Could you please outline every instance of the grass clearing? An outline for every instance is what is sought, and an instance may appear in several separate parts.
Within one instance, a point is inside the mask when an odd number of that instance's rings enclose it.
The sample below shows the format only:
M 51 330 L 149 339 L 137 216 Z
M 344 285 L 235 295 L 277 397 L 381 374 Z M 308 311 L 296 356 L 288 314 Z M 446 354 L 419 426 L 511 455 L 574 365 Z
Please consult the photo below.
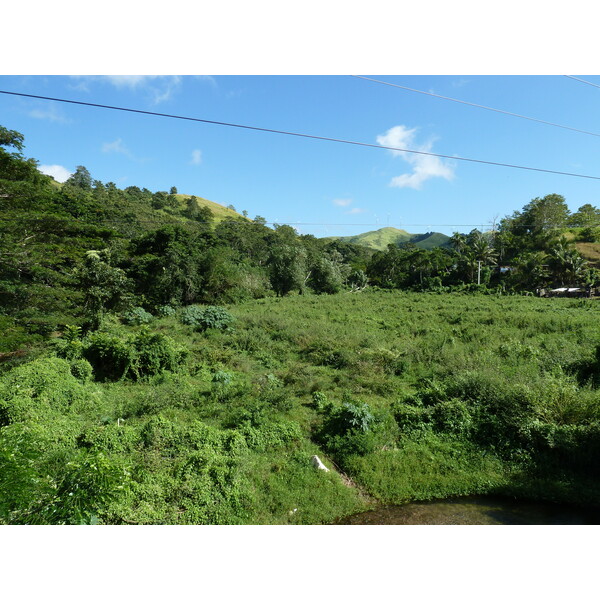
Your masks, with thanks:
M 4 468 L 2 512 L 3 522 L 59 522 L 67 514 L 78 514 L 78 522 L 240 524 L 326 523 L 367 508 L 373 500 L 397 503 L 470 494 L 500 493 L 600 505 L 600 491 L 591 482 L 600 444 L 600 397 L 597 387 L 597 347 L 600 343 L 599 304 L 594 301 L 506 296 L 483 296 L 370 291 L 326 296 L 308 295 L 261 299 L 226 307 L 233 318 L 226 328 L 201 330 L 181 322 L 180 311 L 140 326 L 108 321 L 103 333 L 122 340 L 153 339 L 182 351 L 183 362 L 153 361 L 153 345 L 148 345 L 147 364 L 155 366 L 135 379 L 103 380 L 96 366 L 96 381 L 87 380 L 78 357 L 36 359 L 1 376 L 0 387 L 20 383 L 17 401 L 4 403 L 5 424 L 0 433 L 0 458 Z M 69 513 L 69 491 L 83 475 L 68 470 L 97 464 L 103 477 L 90 483 L 89 495 L 79 499 L 77 511 Z M 328 474 L 315 469 L 310 462 L 315 453 L 332 469 Z M 41 511 L 41 502 L 57 507 L 53 514 Z M 348 487 L 346 474 L 358 485 Z

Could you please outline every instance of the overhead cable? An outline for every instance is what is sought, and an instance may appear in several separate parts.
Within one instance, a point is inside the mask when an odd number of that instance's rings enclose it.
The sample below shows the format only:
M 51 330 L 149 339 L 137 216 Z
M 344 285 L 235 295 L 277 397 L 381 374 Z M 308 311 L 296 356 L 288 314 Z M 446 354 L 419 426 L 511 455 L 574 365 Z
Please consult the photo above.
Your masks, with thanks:
M 495 108 L 441 95 L 400 85 L 363 76 L 352 75 L 352 77 L 398 88 L 405 90 L 422 94 L 471 106 L 507 115 L 532 121 L 577 132 L 598 137 L 600 137 L 600 133 L 591 132 L 535 118 Z
M 539 172 L 596 180 L 600 180 L 600 176 L 596 176 L 518 165 L 483 160 L 408 149 L 322 136 L 259 127 L 198 118 L 115 106 L 43 96 L 0 90 L 1 94 L 53 101 L 78 105 L 122 111 L 140 114 L 164 117 L 203 123 L 278 134 L 359 146 L 423 155 L 481 164 Z
M 584 83 L 595 87 L 600 88 L 600 85 L 596 84 L 580 78 L 568 75 L 565 75 L 565 77 Z
M 117 224 L 136 225 L 143 224 L 166 225 L 179 225 L 183 226 L 194 225 L 213 225 L 217 226 L 224 223 L 228 225 L 244 225 L 249 226 L 257 223 L 252 220 L 240 220 L 204 221 L 190 220 L 186 221 L 144 220 L 129 221 L 122 219 L 108 219 L 98 222 L 86 221 L 82 219 L 65 215 L 57 215 L 53 214 L 48 216 L 58 220 L 62 219 L 94 227 L 100 228 L 108 224 Z M 259 222 L 264 225 L 313 226 L 334 227 L 332 226 L 359 227 L 398 228 L 407 227 L 422 227 L 426 228 L 437 227 L 490 227 L 494 231 L 500 224 L 485 223 L 453 224 L 423 223 L 393 223 L 384 225 L 380 223 L 334 223 L 280 221 Z M 8 217 L 0 215 L 0 222 L 16 221 L 21 222 L 46 222 L 48 218 L 43 216 L 33 217 Z M 510 224 L 512 228 L 522 228 L 531 229 L 531 225 Z M 546 226 L 546 230 L 555 229 L 564 230 L 566 226 Z M 591 228 L 600 228 L 600 225 L 592 225 Z M 510 221 L 512 217 L 506 217 Z

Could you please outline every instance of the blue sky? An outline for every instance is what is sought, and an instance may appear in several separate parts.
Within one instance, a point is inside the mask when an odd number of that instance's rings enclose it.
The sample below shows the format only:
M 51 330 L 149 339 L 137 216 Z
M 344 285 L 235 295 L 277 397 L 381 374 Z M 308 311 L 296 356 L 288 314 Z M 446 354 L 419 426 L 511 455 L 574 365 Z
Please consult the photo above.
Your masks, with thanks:
M 199 196 L 265 217 L 268 222 L 293 223 L 301 233 L 324 235 L 350 235 L 389 225 L 417 233 L 435 230 L 448 234 L 486 226 L 525 205 L 533 198 L 551 193 L 562 194 L 573 211 L 584 203 L 600 204 L 600 181 L 308 139 L 0 94 L 0 124 L 25 134 L 26 155 L 36 158 L 45 170 L 60 179 L 80 165 L 87 166 L 94 178 L 123 187 L 134 185 L 156 191 L 176 186 L 180 192 Z M 0 76 L 0 89 L 200 118 L 531 167 L 599 176 L 598 154 L 600 138 L 344 75 L 290 76 L 52 76 Z M 373 78 L 600 134 L 600 89 L 563 76 L 385 75 L 364 73 Z M 600 85 L 600 77 L 578 75 Z

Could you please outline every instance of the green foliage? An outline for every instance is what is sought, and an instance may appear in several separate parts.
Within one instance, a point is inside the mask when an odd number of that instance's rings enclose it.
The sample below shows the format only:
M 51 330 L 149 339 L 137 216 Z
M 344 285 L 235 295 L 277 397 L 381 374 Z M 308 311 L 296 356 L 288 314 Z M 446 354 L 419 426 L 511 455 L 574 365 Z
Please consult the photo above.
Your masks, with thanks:
M 376 445 L 376 437 L 373 430 L 376 420 L 368 404 L 354 401 L 347 401 L 338 406 L 331 404 L 326 407 L 326 415 L 322 425 L 317 433 L 317 439 L 327 450 L 335 455 L 339 460 L 343 461 L 350 455 L 356 454 L 363 455 L 373 451 Z
M 142 330 L 133 336 L 116 335 L 100 331 L 91 333 L 83 340 L 82 351 L 83 356 L 90 362 L 93 367 L 96 378 L 100 380 L 118 380 L 127 377 L 135 380 L 144 379 L 166 371 L 176 371 L 181 368 L 187 354 L 185 349 L 174 343 L 172 339 L 162 333 L 153 333 L 146 329 Z
M 285 447 L 295 442 L 300 442 L 303 437 L 303 433 L 297 422 L 266 422 L 259 426 L 253 426 L 250 420 L 244 422 L 235 430 L 243 435 L 249 448 L 253 450 L 262 451 L 275 448 Z
M 134 354 L 132 346 L 129 340 L 122 336 L 98 331 L 89 334 L 82 343 L 82 355 L 89 361 L 93 368 L 95 377 L 99 380 L 116 380 L 125 378 L 130 373 L 130 368 L 134 358 Z
M 269 259 L 270 273 L 270 281 L 273 288 L 278 296 L 284 296 L 293 290 L 302 291 L 305 281 L 307 271 L 306 260 L 306 252 L 303 247 L 294 242 L 293 237 L 291 233 L 291 243 L 283 243 L 272 248 Z
M 82 166 L 76 166 L 76 172 L 69 177 L 65 183 L 66 186 L 70 186 L 84 190 L 91 190 L 92 184 L 92 178 L 89 172 L 86 167 Z
M 195 305 L 187 307 L 182 311 L 180 319 L 183 324 L 192 326 L 199 331 L 204 331 L 211 329 L 223 330 L 228 328 L 234 320 L 233 315 L 223 308 L 215 306 L 201 307 Z
M 65 413 L 74 402 L 85 400 L 89 395 L 89 391 L 71 374 L 71 365 L 65 360 L 51 356 L 50 358 L 41 358 L 17 367 L 0 377 L 0 424 L 4 425 L 31 420 L 36 421 L 47 411 L 58 413 Z
M 142 325 L 149 324 L 154 318 L 151 314 L 141 307 L 135 307 L 126 312 L 122 316 L 123 322 L 129 325 Z
M 13 130 L 9 130 L 2 126 L 0 126 L 0 146 L 11 146 L 15 148 L 19 151 L 23 151 L 24 138 L 23 134 Z
M 600 229 L 598 224 L 593 226 L 585 227 L 580 232 L 578 236 L 579 241 L 590 243 L 596 243 L 600 242 Z
M 79 270 L 77 276 L 77 285 L 83 292 L 84 297 L 83 304 L 84 313 L 90 321 L 93 328 L 98 327 L 104 314 L 110 311 L 118 311 L 129 305 L 131 301 L 131 283 L 121 269 L 109 265 L 110 256 L 108 252 L 88 251 L 84 264 Z
M 70 370 L 72 375 L 77 379 L 85 383 L 86 382 L 91 380 L 93 375 L 93 369 L 91 365 L 87 360 L 83 359 L 75 359 L 70 362 Z
M 389 502 L 516 489 L 531 480 L 572 500 L 583 489 L 597 503 L 597 488 L 587 485 L 597 470 L 600 412 L 597 305 L 591 300 L 525 298 L 508 294 L 561 283 L 590 286 L 598 278 L 571 241 L 576 234 L 589 240 L 599 212 L 589 204 L 570 216 L 562 196 L 537 197 L 491 232 L 455 233 L 449 247 L 429 249 L 441 239 L 425 234 L 412 244 L 381 246 L 378 252 L 339 240 L 320 240 L 285 226 L 267 227 L 263 218 L 248 221 L 200 198 L 94 181 L 82 166 L 67 184 L 60 185 L 38 171 L 36 161 L 22 157 L 23 136 L 0 127 L 0 152 L 0 203 L 5 219 L 0 224 L 0 520 L 4 523 L 250 523 L 322 523 L 365 505 L 355 487 L 344 486 L 337 472 L 319 473 L 309 463 L 314 453 L 337 462 L 365 491 Z M 150 312 L 169 319 L 150 321 Z M 356 293 L 336 294 L 346 286 Z M 307 286 L 320 295 L 303 294 Z
M 30 524 L 98 524 L 98 511 L 122 493 L 129 478 L 129 473 L 101 453 L 89 454 L 83 453 L 66 463 L 61 477 L 57 482 L 55 491 L 45 499 L 43 505 L 38 504 L 25 515 L 22 522 Z
M 328 258 L 322 257 L 314 265 L 311 270 L 310 277 L 310 286 L 315 292 L 320 293 L 334 294 L 339 292 L 342 287 L 343 277 L 338 264 Z
M 176 309 L 173 307 L 169 305 L 163 305 L 165 306 L 160 306 L 157 308 L 157 312 L 160 317 L 167 317 L 174 316 L 176 313 Z

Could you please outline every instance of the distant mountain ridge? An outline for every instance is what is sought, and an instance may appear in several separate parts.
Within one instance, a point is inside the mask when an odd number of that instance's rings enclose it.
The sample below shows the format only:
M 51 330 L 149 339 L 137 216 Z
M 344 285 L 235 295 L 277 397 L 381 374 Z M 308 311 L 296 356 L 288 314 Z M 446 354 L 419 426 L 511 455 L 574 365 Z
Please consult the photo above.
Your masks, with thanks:
M 328 240 L 340 240 L 345 242 L 365 246 L 377 250 L 385 250 L 390 243 L 398 246 L 409 243 L 423 249 L 430 249 L 438 247 L 449 247 L 449 243 L 450 237 L 438 232 L 430 232 L 422 234 L 412 234 L 404 230 L 391 227 L 385 227 L 380 229 L 363 233 L 353 236 L 335 236 L 324 238 Z

